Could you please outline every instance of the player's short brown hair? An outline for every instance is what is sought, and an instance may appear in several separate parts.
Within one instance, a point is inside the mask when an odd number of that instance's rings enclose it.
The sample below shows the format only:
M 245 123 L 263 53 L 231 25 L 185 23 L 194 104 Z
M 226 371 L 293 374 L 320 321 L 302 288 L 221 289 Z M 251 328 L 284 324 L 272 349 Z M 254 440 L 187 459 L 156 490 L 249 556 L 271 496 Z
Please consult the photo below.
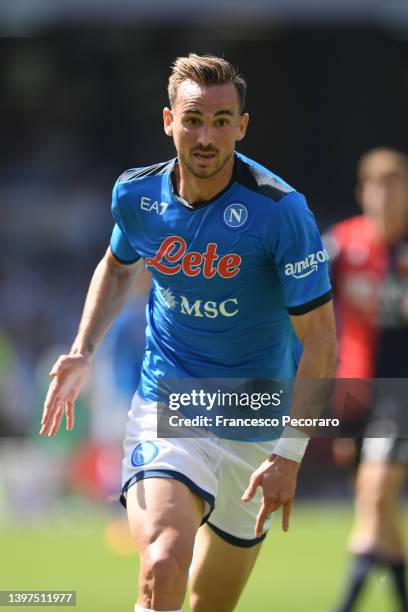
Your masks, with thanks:
M 223 58 L 211 55 L 199 55 L 191 52 L 187 57 L 179 57 L 172 63 L 172 70 L 168 84 L 168 93 L 170 104 L 173 107 L 177 97 L 177 88 L 184 80 L 191 80 L 197 83 L 205 85 L 222 85 L 231 81 L 235 86 L 238 94 L 240 106 L 241 115 L 245 107 L 246 91 L 247 85 L 245 79 L 240 75 L 235 67 L 229 62 Z
M 361 169 L 363 163 L 367 161 L 371 157 L 377 154 L 385 153 L 393 155 L 407 173 L 408 171 L 408 154 L 396 148 L 385 146 L 378 146 L 367 151 L 361 156 L 358 162 L 358 169 Z

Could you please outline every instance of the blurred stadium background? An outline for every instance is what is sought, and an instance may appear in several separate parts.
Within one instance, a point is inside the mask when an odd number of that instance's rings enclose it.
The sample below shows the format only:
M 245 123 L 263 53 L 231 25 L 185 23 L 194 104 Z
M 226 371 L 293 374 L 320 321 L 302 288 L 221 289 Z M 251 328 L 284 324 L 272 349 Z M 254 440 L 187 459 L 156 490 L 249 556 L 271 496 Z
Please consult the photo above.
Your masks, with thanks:
M 354 188 L 356 161 L 362 152 L 379 144 L 408 149 L 408 4 L 402 0 L 210 0 L 197 4 L 180 0 L 115 0 L 0 0 L 1 219 L 0 290 L 0 542 L 1 558 L 0 589 L 77 589 L 80 611 L 130 610 L 136 591 L 136 559 L 116 496 L 120 479 L 121 438 L 129 399 L 137 383 L 144 338 L 144 308 L 148 277 L 109 335 L 99 355 L 94 374 L 78 406 L 76 430 L 69 435 L 61 432 L 55 440 L 39 439 L 37 432 L 50 366 L 61 350 L 67 350 L 73 337 L 92 270 L 106 249 L 111 232 L 110 191 L 114 181 L 124 169 L 167 159 L 173 155 L 172 143 L 162 134 L 161 109 L 166 103 L 166 87 L 169 65 L 173 58 L 191 51 L 224 54 L 249 80 L 248 110 L 252 119 L 247 138 L 239 150 L 267 165 L 306 194 L 322 229 L 356 211 Z M 328 442 L 314 442 L 303 467 L 291 532 L 281 535 L 278 519 L 238 610 L 248 609 L 323 612 L 332 609 L 342 583 L 346 561 L 345 544 L 351 518 L 350 474 L 333 466 Z M 378 574 L 360 609 L 380 612 L 392 609 L 385 576 Z

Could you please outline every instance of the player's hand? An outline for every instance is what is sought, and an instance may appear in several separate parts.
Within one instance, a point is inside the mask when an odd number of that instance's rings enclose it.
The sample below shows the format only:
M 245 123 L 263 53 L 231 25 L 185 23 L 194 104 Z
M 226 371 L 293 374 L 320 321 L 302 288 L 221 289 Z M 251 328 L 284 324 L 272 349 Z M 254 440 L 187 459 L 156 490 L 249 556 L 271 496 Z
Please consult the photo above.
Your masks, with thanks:
M 347 467 L 351 466 L 357 457 L 357 447 L 356 443 L 354 439 L 348 438 L 338 438 L 333 440 L 332 451 L 334 460 L 337 466 L 342 467 Z
M 75 355 L 61 355 L 51 369 L 50 375 L 53 379 L 49 387 L 44 406 L 41 424 L 40 435 L 54 436 L 60 427 L 64 414 L 66 415 L 66 428 L 68 432 L 74 428 L 74 412 L 75 402 L 78 395 L 90 370 L 91 363 L 90 359 L 80 354 Z
M 260 509 L 257 516 L 255 530 L 256 537 L 262 536 L 263 526 L 265 521 L 271 513 L 282 506 L 283 510 L 282 515 L 282 527 L 285 532 L 289 530 L 289 523 L 292 501 L 295 494 L 298 472 L 300 463 L 287 459 L 273 453 L 270 458 L 262 464 L 251 476 L 249 485 L 242 497 L 243 502 L 251 500 L 254 496 L 258 487 L 261 486 L 263 490 L 263 495 Z

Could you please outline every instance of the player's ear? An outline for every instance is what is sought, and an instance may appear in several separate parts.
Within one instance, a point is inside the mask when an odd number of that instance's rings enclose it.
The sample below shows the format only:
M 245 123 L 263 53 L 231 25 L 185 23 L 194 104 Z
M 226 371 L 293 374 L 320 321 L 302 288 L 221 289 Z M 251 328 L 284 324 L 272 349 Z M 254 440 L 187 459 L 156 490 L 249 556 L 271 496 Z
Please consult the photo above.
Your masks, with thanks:
M 166 135 L 171 137 L 173 134 L 173 113 L 171 109 L 167 107 L 166 106 L 163 110 L 163 116 L 164 130 L 166 134 Z
M 240 115 L 239 120 L 238 135 L 236 140 L 239 141 L 243 139 L 246 133 L 247 128 L 249 120 L 249 114 L 247 113 L 242 113 L 244 114 Z

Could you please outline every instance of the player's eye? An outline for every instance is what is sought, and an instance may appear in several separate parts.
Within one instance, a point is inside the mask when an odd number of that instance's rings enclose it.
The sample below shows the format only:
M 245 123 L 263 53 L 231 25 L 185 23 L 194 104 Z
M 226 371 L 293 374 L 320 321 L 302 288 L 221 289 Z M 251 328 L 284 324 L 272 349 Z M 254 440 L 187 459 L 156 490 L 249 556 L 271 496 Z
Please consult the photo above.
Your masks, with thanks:
M 199 125 L 200 121 L 200 119 L 196 117 L 189 117 L 184 120 L 184 123 L 191 126 L 195 126 Z
M 219 118 L 221 119 L 217 119 L 216 124 L 218 126 L 222 127 L 228 124 L 228 120 L 224 118 Z

